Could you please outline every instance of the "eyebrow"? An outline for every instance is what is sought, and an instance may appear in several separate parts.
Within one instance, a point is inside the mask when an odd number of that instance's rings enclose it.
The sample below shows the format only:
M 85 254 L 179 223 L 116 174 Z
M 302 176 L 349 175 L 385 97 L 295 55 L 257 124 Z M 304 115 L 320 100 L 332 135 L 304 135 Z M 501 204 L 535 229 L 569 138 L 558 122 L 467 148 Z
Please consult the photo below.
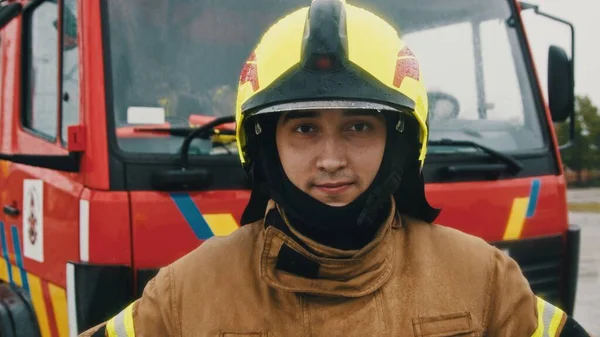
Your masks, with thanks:
M 314 118 L 321 114 L 321 111 L 313 110 L 307 110 L 303 111 L 293 111 L 288 113 L 284 115 L 283 120 L 283 125 L 291 121 L 296 119 L 309 118 Z M 375 110 L 362 110 L 358 109 L 356 110 L 345 110 L 343 113 L 344 116 L 349 117 L 379 117 L 383 115 Z
M 351 117 L 370 117 L 368 116 L 374 117 L 378 117 L 383 115 L 379 112 L 374 110 L 364 110 L 358 109 L 356 110 L 345 110 L 343 114 L 344 116 Z
M 308 110 L 304 111 L 294 111 L 287 113 L 283 116 L 283 124 L 285 124 L 293 120 L 297 119 L 308 118 L 312 118 L 317 117 L 319 113 L 318 111 L 311 110 Z

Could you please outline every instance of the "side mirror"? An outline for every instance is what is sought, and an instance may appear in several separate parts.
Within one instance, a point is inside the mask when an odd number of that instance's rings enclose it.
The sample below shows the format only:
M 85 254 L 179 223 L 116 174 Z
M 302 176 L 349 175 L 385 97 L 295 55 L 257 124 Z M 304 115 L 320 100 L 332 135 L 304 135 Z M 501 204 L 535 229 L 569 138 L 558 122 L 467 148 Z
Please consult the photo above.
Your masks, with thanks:
M 563 49 L 556 46 L 549 47 L 548 62 L 548 84 L 549 106 L 553 122 L 563 122 L 568 118 L 574 116 L 574 97 L 573 68 L 572 63 Z
M 0 29 L 3 28 L 11 21 L 21 13 L 23 8 L 21 4 L 19 3 L 11 3 L 0 8 Z

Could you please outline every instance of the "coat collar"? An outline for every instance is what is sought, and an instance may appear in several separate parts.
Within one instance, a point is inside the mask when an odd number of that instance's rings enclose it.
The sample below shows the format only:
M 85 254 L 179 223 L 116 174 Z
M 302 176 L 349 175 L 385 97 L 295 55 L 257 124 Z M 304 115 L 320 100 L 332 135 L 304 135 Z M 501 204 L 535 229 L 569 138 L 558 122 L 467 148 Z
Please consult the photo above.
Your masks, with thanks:
M 392 275 L 396 250 L 393 232 L 400 227 L 400 217 L 396 215 L 395 205 L 393 201 L 388 217 L 376 234 L 373 240 L 360 250 L 345 251 L 322 245 L 304 236 L 292 227 L 286 219 L 284 213 L 273 202 L 269 202 L 265 219 L 264 237 L 260 263 L 261 278 L 271 286 L 286 291 L 337 297 L 359 297 L 372 293 L 381 287 Z

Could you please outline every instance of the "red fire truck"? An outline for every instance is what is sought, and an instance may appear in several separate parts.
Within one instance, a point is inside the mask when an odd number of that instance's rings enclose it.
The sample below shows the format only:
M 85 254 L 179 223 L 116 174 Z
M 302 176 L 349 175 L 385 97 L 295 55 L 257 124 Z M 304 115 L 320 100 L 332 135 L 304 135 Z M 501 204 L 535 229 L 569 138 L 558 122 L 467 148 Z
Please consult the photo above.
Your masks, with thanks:
M 245 61 L 262 33 L 282 15 L 307 4 L 309 0 L 4 0 L 0 2 L 0 198 L 0 238 L 3 257 L 0 266 L 0 336 L 72 336 L 113 315 L 138 296 L 160 267 L 172 262 L 212 236 L 227 235 L 237 229 L 250 192 L 238 159 L 232 128 L 236 84 L 241 70 L 252 71 L 252 64 Z M 521 13 L 536 7 L 513 0 L 348 0 L 378 14 L 395 25 L 420 60 L 430 95 L 431 139 L 425 170 L 428 199 L 443 211 L 437 222 L 478 236 L 502 249 L 519 263 L 534 292 L 572 314 L 578 273 L 579 230 L 568 223 L 565 183 L 558 144 L 553 123 L 574 121 L 573 53 L 554 46 L 549 49 L 548 105 L 536 72 Z

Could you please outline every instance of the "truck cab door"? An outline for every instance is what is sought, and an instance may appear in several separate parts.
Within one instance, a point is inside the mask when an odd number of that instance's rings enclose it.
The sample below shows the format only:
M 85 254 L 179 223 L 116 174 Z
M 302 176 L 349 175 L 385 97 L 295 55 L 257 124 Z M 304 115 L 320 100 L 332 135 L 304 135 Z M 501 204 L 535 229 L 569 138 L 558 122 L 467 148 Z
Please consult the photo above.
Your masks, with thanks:
M 3 191 L 2 236 L 9 252 L 12 273 L 11 280 L 29 292 L 43 336 L 68 335 L 66 283 L 66 265 L 68 260 L 75 261 L 79 260 L 79 199 L 83 189 L 83 173 L 72 173 L 8 162 L 2 162 Z M 10 109 L 3 110 L 3 152 L 9 150 L 15 154 L 67 155 L 67 127 L 80 122 L 79 95 L 79 49 L 77 45 L 78 30 L 76 0 L 47 0 L 33 3 L 22 13 L 23 30 L 9 30 L 8 34 L 14 34 L 17 41 L 24 39 L 23 49 L 18 53 L 18 48 L 3 51 L 4 59 L 13 59 L 14 67 L 7 67 L 5 71 L 14 73 L 14 78 L 20 78 L 21 86 L 17 87 L 19 82 L 3 86 L 4 94 L 16 97 Z M 7 129 L 10 124 L 10 135 L 5 134 Z M 21 92 L 20 96 L 11 93 Z

